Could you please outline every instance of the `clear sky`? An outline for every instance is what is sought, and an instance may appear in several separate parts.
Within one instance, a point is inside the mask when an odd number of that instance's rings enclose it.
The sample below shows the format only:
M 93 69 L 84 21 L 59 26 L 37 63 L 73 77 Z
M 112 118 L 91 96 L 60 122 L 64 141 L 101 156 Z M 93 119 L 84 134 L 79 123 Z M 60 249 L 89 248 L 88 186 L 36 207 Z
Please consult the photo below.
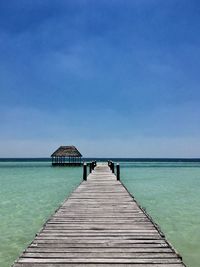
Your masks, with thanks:
M 200 157 L 200 0 L 100 0 L 13 0 L 0 2 L 0 157 L 34 157 L 48 156 L 60 145 L 76 145 L 84 156 L 127 157 Z

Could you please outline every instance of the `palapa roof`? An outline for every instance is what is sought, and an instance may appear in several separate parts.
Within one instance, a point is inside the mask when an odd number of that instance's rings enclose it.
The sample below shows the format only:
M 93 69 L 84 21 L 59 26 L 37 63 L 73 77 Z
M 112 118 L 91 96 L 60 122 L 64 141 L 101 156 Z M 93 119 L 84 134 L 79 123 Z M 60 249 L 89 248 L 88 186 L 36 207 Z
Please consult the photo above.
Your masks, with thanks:
M 75 146 L 61 146 L 50 156 L 53 157 L 62 157 L 60 156 L 67 157 L 82 157 L 81 153 L 79 152 Z

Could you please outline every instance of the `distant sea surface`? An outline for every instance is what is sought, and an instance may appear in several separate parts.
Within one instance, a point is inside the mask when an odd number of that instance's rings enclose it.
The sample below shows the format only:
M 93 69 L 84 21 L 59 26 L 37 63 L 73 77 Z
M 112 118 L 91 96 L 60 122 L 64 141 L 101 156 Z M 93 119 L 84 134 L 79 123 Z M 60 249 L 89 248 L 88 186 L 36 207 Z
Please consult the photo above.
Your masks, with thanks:
M 142 207 L 144 207 L 156 223 L 158 223 L 168 239 L 183 257 L 184 261 L 188 267 L 200 267 L 200 257 L 200 159 L 112 159 L 121 164 L 121 179 L 124 184 L 136 199 Z M 0 159 L 0 267 L 9 267 L 22 251 L 32 240 L 43 224 L 68 195 L 78 186 L 82 179 L 82 167 L 51 167 L 51 163 L 50 159 Z M 107 159 L 96 159 L 103 162 Z M 92 159 L 84 159 L 89 162 Z

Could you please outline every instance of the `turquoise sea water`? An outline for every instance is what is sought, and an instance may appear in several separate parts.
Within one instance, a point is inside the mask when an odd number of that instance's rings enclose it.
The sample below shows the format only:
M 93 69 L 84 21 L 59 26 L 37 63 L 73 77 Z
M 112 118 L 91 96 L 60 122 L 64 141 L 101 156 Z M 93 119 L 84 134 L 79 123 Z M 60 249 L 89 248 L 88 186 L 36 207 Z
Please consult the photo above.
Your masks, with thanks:
M 68 195 L 80 183 L 82 176 L 82 168 L 57 168 L 51 167 L 50 163 L 46 162 L 0 162 L 0 243 L 0 267 L 9 267 L 21 252 L 31 241 L 34 237 L 36 232 L 38 232 L 42 225 Z
M 196 162 L 191 162 L 187 163 L 177 162 L 164 163 L 158 162 L 138 163 L 132 163 L 122 164 L 121 173 L 122 180 L 124 184 L 134 196 L 141 206 L 144 207 L 156 223 L 158 223 L 164 233 L 170 242 L 182 256 L 185 264 L 190 267 L 200 267 L 200 163 Z
M 199 267 L 200 257 L 200 162 L 161 162 L 157 161 L 145 162 L 133 162 L 131 160 L 121 162 L 121 180 L 138 201 L 161 227 L 167 238 L 180 253 L 183 257 L 185 263 L 190 267 Z M 9 267 L 21 252 L 31 241 L 47 219 L 61 203 L 74 189 L 81 182 L 82 176 L 82 168 L 78 167 L 74 168 L 52 168 L 49 161 L 38 161 L 32 162 L 27 160 L 25 161 L 0 161 L 0 267 Z

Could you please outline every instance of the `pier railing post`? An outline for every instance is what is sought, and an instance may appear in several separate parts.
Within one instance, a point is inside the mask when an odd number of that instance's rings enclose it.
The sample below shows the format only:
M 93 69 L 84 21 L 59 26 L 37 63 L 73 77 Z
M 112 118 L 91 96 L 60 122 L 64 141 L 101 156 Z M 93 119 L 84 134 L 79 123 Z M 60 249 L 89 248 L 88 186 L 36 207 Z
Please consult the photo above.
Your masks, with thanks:
M 85 162 L 83 165 L 83 180 L 86 181 L 87 181 L 87 165 Z
M 109 166 L 111 171 L 112 171 L 113 174 L 114 172 L 114 162 L 110 161 L 108 161 L 108 166 Z
M 94 161 L 92 161 L 91 165 L 91 169 L 94 170 Z
M 114 173 L 114 167 L 115 169 L 114 163 L 113 161 L 112 164 L 112 173 Z
M 118 162 L 116 166 L 117 172 L 117 180 L 120 180 L 120 166 Z
M 113 164 L 111 160 L 110 165 L 110 169 L 112 172 L 112 168 Z
M 112 161 L 108 160 L 108 166 L 111 170 L 111 162 Z
M 90 174 L 92 171 L 92 162 L 90 162 L 89 167 Z

